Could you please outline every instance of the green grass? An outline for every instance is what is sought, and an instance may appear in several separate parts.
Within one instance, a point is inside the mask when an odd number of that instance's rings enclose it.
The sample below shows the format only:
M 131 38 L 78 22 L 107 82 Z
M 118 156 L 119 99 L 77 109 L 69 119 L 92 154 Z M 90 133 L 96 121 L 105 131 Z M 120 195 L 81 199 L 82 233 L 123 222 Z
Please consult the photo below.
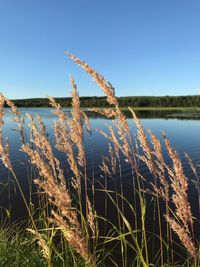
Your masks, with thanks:
M 31 233 L 30 235 L 29 232 L 24 230 L 20 230 L 21 226 L 20 228 L 18 224 L 14 224 L 6 227 L 5 226 L 0 229 L 0 266 L 3 267 L 47 267 L 48 265 L 47 261 L 44 258 L 42 254 L 41 249 L 38 244 Z M 82 260 L 78 258 L 76 260 L 76 264 L 74 264 L 74 260 L 70 254 L 69 250 L 67 254 L 65 250 L 65 257 L 64 261 L 60 259 L 59 254 L 58 256 L 55 252 L 52 256 L 52 267 L 68 267 L 75 266 L 80 267 L 85 266 Z
M 20 229 L 14 225 L 11 227 L 12 226 L 2 229 L 0 229 L 0 266 L 3 267 L 20 267 L 18 266 L 25 267 L 38 267 L 47 266 L 46 262 L 43 258 L 40 250 L 38 246 L 34 241 L 31 235 L 25 234 L 18 230 Z

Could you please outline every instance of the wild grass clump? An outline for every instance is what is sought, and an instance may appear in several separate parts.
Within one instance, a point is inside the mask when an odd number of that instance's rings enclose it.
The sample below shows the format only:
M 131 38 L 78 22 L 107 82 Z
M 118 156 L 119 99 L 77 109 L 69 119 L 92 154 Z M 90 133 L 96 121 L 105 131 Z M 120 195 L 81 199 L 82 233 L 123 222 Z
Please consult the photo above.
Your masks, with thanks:
M 134 139 L 125 115 L 120 109 L 113 86 L 88 65 L 71 54 L 67 53 L 70 58 L 92 77 L 107 97 L 107 102 L 111 105 L 111 109 L 98 109 L 94 107 L 92 111 L 113 120 L 107 131 L 98 130 L 108 141 L 108 154 L 102 157 L 102 162 L 98 167 L 104 180 L 89 179 L 84 140 L 85 131 L 91 133 L 89 119 L 80 107 L 80 103 L 77 87 L 71 76 L 72 94 L 72 111 L 70 117 L 65 113 L 60 105 L 50 96 L 49 100 L 57 119 L 54 123 L 54 142 L 50 139 L 42 119 L 38 114 L 35 118 L 29 114 L 26 115 L 29 124 L 29 137 L 24 128 L 25 120 L 12 102 L 2 95 L 0 97 L 0 154 L 3 163 L 13 176 L 20 192 L 29 216 L 26 233 L 22 235 L 3 228 L 1 237 L 3 241 L 1 259 L 10 260 L 10 256 L 4 249 L 6 243 L 14 255 L 20 254 L 25 243 L 27 251 L 26 258 L 20 257 L 18 266 L 57 266 L 194 266 L 200 266 L 199 239 L 198 241 L 199 214 L 194 218 L 188 196 L 188 189 L 190 181 L 185 175 L 181 160 L 177 152 L 172 147 L 164 132 L 163 134 L 164 148 L 167 152 L 171 163 L 165 159 L 160 141 L 150 130 L 146 131 L 133 111 L 129 109 L 137 128 L 137 133 Z M 5 103 L 9 106 L 18 124 L 21 142 L 21 147 L 33 169 L 33 180 L 36 185 L 39 202 L 36 214 L 31 199 L 27 201 L 16 174 L 10 158 L 9 143 L 7 139 L 4 140 L 2 132 Z M 124 163 L 130 166 L 131 186 L 131 196 L 127 197 L 126 192 L 126 185 L 123 179 L 122 167 Z M 198 167 L 187 155 L 188 161 L 195 175 L 194 183 L 198 196 L 196 204 L 200 205 L 200 197 Z M 65 165 L 67 172 L 62 168 L 63 164 L 54 154 L 55 148 L 65 156 Z M 145 177 L 140 168 L 142 163 L 146 165 L 149 175 Z M 96 203 L 97 199 L 102 202 L 103 212 L 99 214 Z M 115 219 L 110 217 L 111 209 Z M 31 265 L 23 265 L 26 261 Z M 28 253 L 33 249 L 33 254 Z
M 21 266 L 26 267 L 38 267 L 47 266 L 45 259 L 43 259 L 41 250 L 40 249 L 29 234 L 27 233 L 22 232 L 22 231 L 19 226 L 18 227 L 15 223 L 14 225 L 10 225 L 9 227 L 4 227 L 0 229 L 0 266 L 12 267 L 17 267 Z

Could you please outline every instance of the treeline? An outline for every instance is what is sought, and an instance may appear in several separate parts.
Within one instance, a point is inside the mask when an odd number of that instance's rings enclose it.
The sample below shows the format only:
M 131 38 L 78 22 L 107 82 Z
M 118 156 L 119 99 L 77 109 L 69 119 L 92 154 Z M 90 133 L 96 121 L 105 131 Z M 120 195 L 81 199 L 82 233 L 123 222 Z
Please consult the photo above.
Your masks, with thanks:
M 121 97 L 117 98 L 121 107 L 126 107 L 130 106 L 135 107 L 200 107 L 200 95 L 193 95 L 191 96 L 160 96 L 162 97 L 154 96 L 156 97 L 148 96 L 141 96 Z M 50 107 L 48 98 L 33 98 L 31 99 L 27 99 L 13 100 L 15 104 L 19 107 Z M 80 97 L 81 105 L 83 107 L 107 107 L 111 106 L 107 103 L 106 97 L 97 97 Z M 71 96 L 67 98 L 55 98 L 57 102 L 58 102 L 64 107 L 71 107 L 71 103 L 72 101 Z

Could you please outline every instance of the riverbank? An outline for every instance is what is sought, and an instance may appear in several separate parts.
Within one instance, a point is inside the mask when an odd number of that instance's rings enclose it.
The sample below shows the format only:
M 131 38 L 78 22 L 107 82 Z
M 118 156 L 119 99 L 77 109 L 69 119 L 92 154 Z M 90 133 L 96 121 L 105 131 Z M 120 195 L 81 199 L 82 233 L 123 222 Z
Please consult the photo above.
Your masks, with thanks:
M 120 107 L 124 108 L 129 106 L 141 109 L 151 108 L 168 108 L 166 109 L 173 108 L 171 109 L 177 108 L 179 109 L 180 107 L 187 108 L 200 107 L 200 95 L 190 95 L 186 96 L 127 96 L 129 97 L 123 96 L 116 98 L 118 102 Z M 86 97 L 80 97 L 80 101 L 81 107 L 89 108 L 94 107 L 102 108 L 106 107 L 110 107 L 106 97 L 101 97 L 93 96 L 89 97 L 85 96 Z M 49 98 L 32 98 L 30 99 L 17 99 L 13 100 L 14 104 L 20 107 L 49 107 Z M 56 101 L 61 104 L 62 107 L 72 107 L 72 97 L 55 97 Z

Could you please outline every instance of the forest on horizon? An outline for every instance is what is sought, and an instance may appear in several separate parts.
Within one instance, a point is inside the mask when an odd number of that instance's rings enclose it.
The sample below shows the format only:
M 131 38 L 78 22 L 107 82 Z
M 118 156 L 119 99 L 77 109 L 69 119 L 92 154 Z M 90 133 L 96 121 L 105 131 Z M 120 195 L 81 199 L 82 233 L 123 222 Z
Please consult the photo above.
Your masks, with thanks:
M 131 96 L 117 97 L 120 107 L 129 107 L 127 106 L 136 107 L 200 107 L 200 95 L 189 95 L 187 96 Z M 29 99 L 21 99 L 13 100 L 14 104 L 19 107 L 50 107 L 48 98 L 31 98 Z M 101 97 L 94 96 L 90 97 L 80 97 L 81 107 L 110 107 L 106 100 L 106 97 Z M 72 99 L 71 97 L 60 97 L 54 99 L 60 103 L 62 107 L 71 107 Z

